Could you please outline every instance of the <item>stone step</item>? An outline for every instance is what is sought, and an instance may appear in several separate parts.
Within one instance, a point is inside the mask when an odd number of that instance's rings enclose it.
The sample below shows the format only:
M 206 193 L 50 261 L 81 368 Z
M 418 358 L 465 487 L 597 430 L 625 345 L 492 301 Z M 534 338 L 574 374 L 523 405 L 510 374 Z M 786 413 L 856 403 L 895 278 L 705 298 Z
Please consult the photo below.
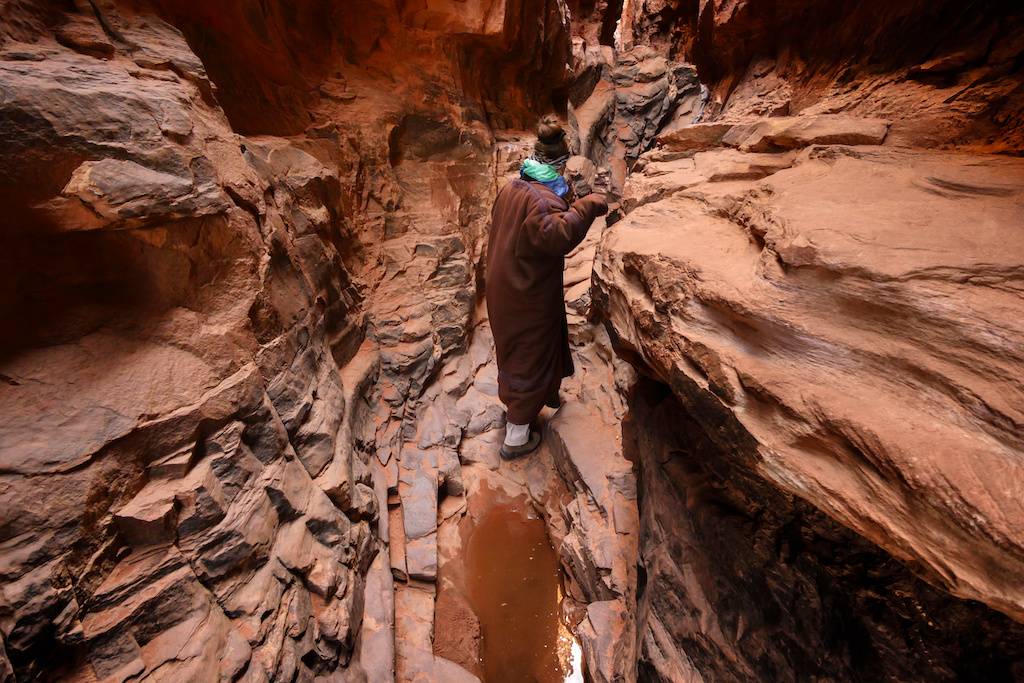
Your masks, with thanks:
M 406 562 L 409 579 L 432 581 L 437 577 L 437 550 L 436 543 L 438 499 L 438 455 L 436 451 L 407 448 L 403 449 L 399 466 L 399 494 L 401 499 L 406 547 Z
M 396 661 L 395 680 L 399 683 L 433 683 L 437 680 L 435 676 L 433 647 L 434 607 L 437 587 L 432 583 L 413 581 L 407 584 L 396 584 L 395 603 L 395 647 Z
M 138 547 L 168 543 L 174 541 L 177 518 L 175 503 L 175 497 L 178 491 L 179 481 L 156 480 L 146 484 L 140 492 L 114 515 L 114 520 L 120 533 L 131 546 Z
M 617 497 L 630 501 L 636 501 L 636 482 L 631 463 L 622 456 L 621 435 L 618 429 L 605 425 L 601 416 L 580 403 L 567 402 L 547 424 L 548 436 L 555 462 L 566 481 L 575 487 L 578 492 L 586 492 L 607 518 L 613 517 L 614 502 Z
M 368 681 L 391 683 L 395 681 L 396 646 L 395 633 L 395 593 L 390 566 L 389 554 L 385 548 L 375 558 L 366 577 L 364 609 L 355 657 L 366 674 Z
M 636 568 L 639 531 L 636 478 L 631 463 L 622 455 L 621 432 L 617 425 L 608 425 L 600 413 L 583 403 L 567 402 L 547 424 L 547 440 L 555 465 L 573 496 L 559 507 L 569 529 L 560 547 L 560 561 L 570 577 L 569 594 L 588 603 L 587 615 L 577 631 L 591 681 L 623 680 L 635 666 L 623 643 L 632 641 L 635 626 L 630 607 L 635 604 Z
M 436 681 L 447 683 L 481 683 L 479 678 L 457 664 L 441 657 L 435 657 L 434 664 L 434 672 Z

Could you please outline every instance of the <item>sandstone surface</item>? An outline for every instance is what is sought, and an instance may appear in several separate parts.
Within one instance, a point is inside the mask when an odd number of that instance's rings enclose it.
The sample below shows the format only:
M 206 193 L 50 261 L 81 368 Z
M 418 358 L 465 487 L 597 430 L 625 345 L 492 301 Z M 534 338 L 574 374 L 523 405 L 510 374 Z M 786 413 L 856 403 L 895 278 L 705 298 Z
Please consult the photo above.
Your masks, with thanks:
M 1009 1 L 982 5 L 958 2 L 878 2 L 844 1 L 824 4 L 813 0 L 738 0 L 734 2 L 668 3 L 661 0 L 636 0 L 609 7 L 614 17 L 590 18 L 589 24 L 618 30 L 600 35 L 581 27 L 573 33 L 588 48 L 600 43 L 625 51 L 637 45 L 654 48 L 659 55 L 693 63 L 710 92 L 702 121 L 752 121 L 768 117 L 816 114 L 848 114 L 891 121 L 891 143 L 918 148 L 957 147 L 1009 153 L 1021 148 L 1022 113 L 1020 64 L 1022 15 L 1019 7 Z M 579 15 L 588 16 L 587 3 L 581 3 Z
M 5 163 L 4 194 L 13 204 L 5 238 L 5 318 L 11 325 L 3 350 L 3 528 L 5 647 L 20 679 L 56 666 L 46 653 L 80 651 L 79 665 L 102 679 L 200 679 L 213 666 L 226 679 L 309 676 L 331 672 L 349 663 L 362 617 L 364 576 L 376 552 L 371 513 L 353 492 L 367 479 L 366 454 L 355 449 L 350 423 L 359 406 L 348 405 L 335 356 L 348 362 L 352 330 L 361 328 L 359 297 L 339 254 L 339 172 L 283 140 L 237 138 L 215 102 L 205 69 L 177 30 L 153 15 L 139 15 L 105 4 L 58 24 L 54 43 L 42 25 L 34 41 L 5 43 L 2 118 Z M 345 481 L 320 476 L 342 460 L 357 473 Z
M 631 179 L 623 207 L 631 212 L 605 234 L 598 259 L 599 305 L 609 318 L 617 343 L 674 393 L 681 417 L 696 423 L 688 438 L 707 446 L 683 445 L 661 462 L 646 434 L 640 452 L 652 468 L 666 468 L 680 457 L 679 467 L 717 469 L 703 457 L 722 457 L 732 476 L 768 482 L 883 548 L 932 585 L 1021 619 L 1019 513 L 1020 387 L 1018 358 L 1021 244 L 1017 228 L 1024 216 L 1024 165 L 1011 158 L 903 151 L 877 146 L 814 145 L 774 167 L 751 175 L 710 173 L 708 169 L 737 153 L 724 148 L 668 161 L 651 161 Z M 648 555 L 648 574 L 665 572 L 665 557 Z M 774 154 L 746 154 L 750 169 L 768 166 L 755 159 Z M 647 525 L 647 544 L 662 532 Z M 648 513 L 661 520 L 658 503 Z M 682 576 L 667 581 L 691 586 Z
M 488 490 L 543 520 L 560 569 L 559 667 L 568 672 L 571 630 L 589 680 L 1011 680 L 1022 678 L 1021 387 L 1022 56 L 1021 11 L 1011 3 L 746 1 L 727 3 L 444 0 L 233 0 L 211 4 L 166 0 L 0 1 L 0 416 L 0 680 L 480 681 L 486 632 L 466 590 L 464 533 L 484 517 Z M 619 205 L 565 261 L 565 297 L 577 374 L 564 384 L 562 409 L 542 415 L 545 443 L 533 457 L 507 464 L 497 457 L 504 419 L 482 294 L 489 204 L 534 142 L 525 129 L 550 109 L 565 117 L 578 166 Z
M 427 13 L 364 4 L 358 22 L 323 22 L 341 10 L 340 4 L 205 7 L 168 1 L 146 4 L 99 2 L 64 8 L 16 3 L 2 9 L 1 195 L 9 210 L 3 238 L 2 442 L 3 676 L 40 677 L 58 666 L 47 653 L 69 653 L 61 675 L 106 678 L 272 680 L 325 676 L 386 680 L 396 661 L 381 639 L 395 639 L 395 598 L 381 598 L 381 567 L 389 567 L 388 489 L 398 493 L 398 462 L 415 403 L 445 357 L 462 348 L 475 296 L 475 267 L 494 175 L 481 98 L 464 98 L 455 78 L 473 60 L 517 42 L 552 46 L 506 67 L 540 71 L 535 84 L 486 96 L 510 102 L 493 114 L 520 120 L 538 95 L 564 79 L 564 18 L 555 2 L 538 4 L 550 25 L 524 32 L 502 18 L 503 7 L 480 6 L 481 22 L 451 24 L 461 7 Z M 431 580 L 435 506 L 421 510 L 410 495 L 402 569 Z M 402 468 L 412 489 L 437 490 L 437 472 L 418 474 L 411 449 Z M 429 103 L 393 99 L 378 83 L 387 79 L 435 96 Z M 449 449 L 440 456 L 450 491 L 458 490 L 458 460 Z M 423 48 L 441 60 L 407 59 Z M 390 55 L 378 40 L 405 45 Z M 470 50 L 474 32 L 485 42 Z

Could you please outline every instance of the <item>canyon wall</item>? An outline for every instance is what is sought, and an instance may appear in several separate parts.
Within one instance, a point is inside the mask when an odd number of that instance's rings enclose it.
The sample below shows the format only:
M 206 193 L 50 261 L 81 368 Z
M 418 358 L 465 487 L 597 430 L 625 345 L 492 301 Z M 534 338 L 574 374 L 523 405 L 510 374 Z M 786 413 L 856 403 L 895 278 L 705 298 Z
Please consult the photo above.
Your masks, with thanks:
M 344 211 L 343 169 L 312 142 L 237 137 L 219 106 L 206 70 L 177 29 L 155 16 L 109 6 L 66 13 L 27 7 L 5 27 L 0 128 L 3 132 L 4 280 L 2 553 L 4 648 L 19 681 L 49 675 L 194 680 L 212 669 L 228 680 L 329 672 L 350 661 L 362 616 L 364 578 L 375 553 L 376 513 L 359 416 L 367 411 L 359 392 L 373 368 L 361 367 L 342 379 L 366 332 L 362 296 L 344 259 L 359 245 Z
M 656 46 L 665 56 L 692 61 L 713 92 L 703 120 L 839 112 L 886 119 L 891 123 L 891 143 L 907 146 L 975 148 L 981 151 L 1012 151 L 1021 149 L 1022 104 L 1019 82 L 1022 18 L 1017 4 L 1009 1 L 977 3 L 937 2 L 816 2 L 812 0 L 740 0 L 721 2 L 680 2 L 657 0 L 624 1 L 620 32 L 624 49 L 635 43 Z
M 417 402 L 447 356 L 466 348 L 478 291 L 477 272 L 495 176 L 493 125 L 520 125 L 559 99 L 569 47 L 564 7 L 553 1 L 514 3 L 231 3 L 214 6 L 168 2 L 4 2 L 0 7 L 0 192 L 6 212 L 2 235 L 0 479 L 0 678 L 90 680 L 388 680 L 395 668 L 393 574 L 430 580 L 437 567 L 433 542 L 406 524 L 418 548 L 393 567 L 388 550 L 387 494 L 399 495 L 399 454 L 416 437 Z M 438 491 L 438 473 L 423 473 L 422 486 Z
M 343 1 L 0 0 L 0 322 L 0 680 L 474 680 L 476 651 L 449 647 L 450 615 L 467 606 L 458 579 L 459 524 L 480 514 L 466 496 L 489 486 L 509 487 L 545 519 L 565 577 L 564 617 L 580 638 L 591 680 L 1013 680 L 1021 678 L 1021 358 L 1022 16 L 1011 3 L 877 3 L 488 0 Z M 568 260 L 565 287 L 578 374 L 565 388 L 571 403 L 547 423 L 546 444 L 531 462 L 503 465 L 495 455 L 503 421 L 481 294 L 488 211 L 497 187 L 530 149 L 529 124 L 549 109 L 565 114 L 574 148 L 599 166 L 599 183 L 620 205 Z M 645 378 L 611 356 L 612 344 Z
M 1021 448 L 1020 317 L 1024 167 L 1019 160 L 1022 85 L 1020 11 L 1007 5 L 889 5 L 741 2 L 656 5 L 631 16 L 635 39 L 693 59 L 711 91 L 699 124 L 661 132 L 650 150 L 633 157 L 616 222 L 604 235 L 595 268 L 595 300 L 621 353 L 650 377 L 634 391 L 623 439 L 640 470 L 641 574 L 638 590 L 641 678 L 656 680 L 1019 680 L 1022 544 L 1020 533 Z

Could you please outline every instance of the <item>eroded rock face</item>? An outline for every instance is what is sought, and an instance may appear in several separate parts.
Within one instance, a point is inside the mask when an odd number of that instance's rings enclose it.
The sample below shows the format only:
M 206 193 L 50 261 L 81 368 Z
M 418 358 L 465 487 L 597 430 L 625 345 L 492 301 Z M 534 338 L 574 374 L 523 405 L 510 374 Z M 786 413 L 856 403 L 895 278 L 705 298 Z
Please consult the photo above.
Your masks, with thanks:
M 724 118 L 733 121 L 770 116 L 845 113 L 894 121 L 893 134 L 905 147 L 970 146 L 986 151 L 1020 150 L 1022 112 L 1020 63 L 1022 14 L 1012 1 L 980 5 L 956 2 L 852 2 L 822 3 L 811 0 L 741 0 L 734 2 L 668 3 L 660 0 L 636 0 L 608 5 L 618 30 L 616 37 L 605 33 L 599 42 L 625 51 L 638 44 L 653 47 L 663 56 L 693 63 L 711 91 L 703 121 Z M 595 32 L 577 31 L 590 48 L 597 44 Z
M 711 92 L 698 124 L 660 132 L 653 150 L 640 155 L 625 186 L 599 254 L 593 296 L 622 353 L 665 387 L 639 390 L 625 428 L 641 471 L 641 573 L 638 609 L 642 675 L 655 680 L 861 678 L 1015 678 L 1021 655 L 1013 645 L 1021 604 L 1013 595 L 1022 575 L 1020 539 L 1015 538 L 1020 441 L 1019 357 L 1011 340 L 1017 336 L 1020 193 L 1020 67 L 1016 7 L 902 4 L 880 8 L 774 2 L 706 3 L 699 6 L 623 2 L 614 46 L 642 42 L 667 57 L 692 59 Z M 956 631 L 976 632 L 979 657 L 968 656 Z M 942 652 L 930 663 L 898 654 L 908 650 Z M 977 609 L 947 594 L 978 600 L 994 609 Z M 870 576 L 899 588 L 878 593 Z M 576 32 L 589 51 L 595 34 Z M 793 643 L 783 634 L 806 630 Z M 939 622 L 963 624 L 943 632 Z
M 182 30 L 218 86 L 218 98 L 236 130 L 244 134 L 302 134 L 313 119 L 323 122 L 352 119 L 353 111 L 341 116 L 316 116 L 332 103 L 352 104 L 360 92 L 358 70 L 372 91 L 402 93 L 394 102 L 413 110 L 418 107 L 413 92 L 426 94 L 428 100 L 440 94 L 439 85 L 453 95 L 455 109 L 483 107 L 483 118 L 500 127 L 531 126 L 538 113 L 563 104 L 570 74 L 565 69 L 570 53 L 566 8 L 561 0 L 527 0 L 518 4 L 488 0 L 425 2 L 379 2 L 375 0 L 317 0 L 313 2 L 278 0 L 256 7 L 246 0 L 203 6 L 182 0 L 154 0 L 155 9 Z M 443 87 L 453 76 L 460 80 L 456 88 Z
M 106 681 L 132 676 L 201 679 L 211 666 L 228 680 L 327 673 L 348 664 L 362 618 L 364 575 L 376 552 L 374 500 L 356 495 L 370 480 L 366 452 L 356 448 L 359 380 L 343 381 L 335 357 L 347 362 L 361 338 L 360 298 L 343 264 L 339 172 L 284 140 L 238 140 L 212 99 L 206 72 L 178 31 L 152 15 L 137 16 L 108 7 L 99 15 L 75 15 L 54 28 L 55 41 L 40 23 L 34 42 L 6 41 L 3 50 L 4 195 L 14 207 L 5 229 L 3 388 L 3 589 L 5 649 L 20 679 L 55 666 L 52 652 L 83 652 L 64 673 L 85 666 Z
M 794 503 L 753 502 L 763 495 L 735 482 L 764 482 L 825 514 L 887 551 L 928 582 L 954 595 L 977 600 L 1019 621 L 1023 614 L 1018 506 L 1021 399 L 1017 371 L 1020 242 L 1015 233 L 1024 213 L 1020 189 L 1024 166 L 1013 158 L 903 151 L 883 146 L 833 144 L 841 140 L 876 142 L 885 138 L 884 121 L 799 117 L 749 126 L 704 125 L 670 134 L 631 180 L 623 201 L 627 216 L 608 231 L 601 246 L 597 299 L 623 348 L 673 391 L 680 420 L 692 425 L 661 444 L 639 428 L 640 457 L 645 459 L 644 542 L 652 549 L 662 537 L 695 549 L 711 542 L 710 513 L 700 513 L 694 532 L 671 533 L 668 521 L 675 497 L 702 497 L 703 477 L 712 477 L 711 495 L 736 521 L 757 519 L 778 544 L 789 543 L 784 527 Z M 656 588 L 650 610 L 648 662 L 666 680 L 694 662 L 666 655 L 660 642 L 681 642 L 695 626 L 678 621 Z M 684 557 L 679 549 L 646 554 L 648 580 L 670 585 L 700 613 L 718 612 L 705 579 L 669 571 L 667 563 Z M 729 637 L 741 652 L 742 631 L 770 617 L 758 607 Z M 976 628 L 995 637 L 1001 619 L 979 614 Z M 688 657 L 732 647 L 715 635 L 710 650 L 681 648 Z M 829 539 L 828 524 L 802 520 L 797 526 Z M 809 675 L 794 656 L 783 656 L 794 680 Z M 802 595 L 788 578 L 766 595 Z M 993 657 L 1017 662 L 1017 652 L 997 643 Z M 747 571 L 736 569 L 710 581 L 735 581 Z M 763 661 L 739 677 L 768 675 Z M 662 469 L 677 482 L 674 491 L 661 486 Z M 759 588 L 740 589 L 754 606 Z M 956 648 L 935 645 L 955 659 Z
M 1007 678 L 1020 673 L 1019 475 L 1019 239 L 1023 172 L 1016 160 L 963 154 L 964 150 L 1019 150 L 1019 22 L 1008 8 L 933 8 L 954 30 L 929 39 L 921 5 L 824 9 L 806 4 L 615 2 L 312 2 L 95 2 L 0 5 L 0 190 L 6 216 L 0 248 L 0 679 L 128 680 L 475 680 L 471 656 L 436 636 L 440 616 L 468 609 L 449 575 L 468 492 L 485 480 L 505 482 L 542 514 L 565 573 L 564 616 L 579 636 L 591 680 Z M 566 302 L 579 371 L 536 459 L 509 465 L 496 457 L 503 419 L 480 296 L 488 212 L 499 177 L 515 171 L 530 142 L 521 130 L 539 113 L 566 107 L 579 150 L 604 171 L 598 183 L 622 194 L 621 223 L 595 232 L 566 262 Z M 637 366 L 672 390 L 646 383 L 634 393 L 624 444 L 618 438 L 631 371 L 611 357 L 600 315 Z M 695 58 L 711 91 L 680 58 Z M 795 35 L 831 35 L 827 45 Z M 972 608 L 949 594 L 988 603 Z
M 413 680 L 456 666 L 432 654 L 439 502 L 463 492 L 457 449 L 462 437 L 494 430 L 503 422 L 489 383 L 441 383 L 441 367 L 462 362 L 476 306 L 480 259 L 495 179 L 490 123 L 524 125 L 565 98 L 569 45 L 566 6 L 555 0 L 508 6 L 502 3 L 232 3 L 209 7 L 163 0 L 154 3 L 6 4 L 0 10 L 0 132 L 3 138 L 0 195 L 10 218 L 3 233 L 2 365 L 2 575 L 0 675 L 179 680 Z
M 1024 602 L 1015 593 L 1015 471 L 1020 397 L 1014 398 L 1016 320 L 1014 275 L 1020 255 L 1014 235 L 1024 209 L 1018 189 L 1024 167 L 1014 160 L 839 147 L 811 149 L 752 189 L 705 182 L 635 210 L 605 242 L 607 273 L 621 277 L 606 299 L 622 341 L 639 350 L 666 382 L 691 382 L 718 397 L 763 446 L 762 474 L 811 500 L 866 536 L 888 546 L 955 593 L 986 602 L 1013 615 L 1024 615 Z M 672 228 L 644 232 L 643 226 L 662 225 L 669 214 Z M 981 212 L 988 218 L 972 230 L 963 229 Z M 915 401 L 906 401 L 907 386 L 914 387 Z
M 649 47 L 639 46 L 627 52 L 616 53 L 612 48 L 577 42 L 574 60 L 578 77 L 570 93 L 568 115 L 572 130 L 570 141 L 574 149 L 606 171 L 607 178 L 603 183 L 612 196 L 621 196 L 629 170 L 640 154 L 650 148 L 657 134 L 696 122 L 702 112 L 707 93 L 702 87 L 692 66 L 668 60 Z
M 643 537 L 639 587 L 640 679 L 653 681 L 758 680 L 1014 680 L 1021 675 L 1020 623 L 971 601 L 956 600 L 913 576 L 903 565 L 805 502 L 750 473 L 732 450 L 720 450 L 720 433 L 710 435 L 666 386 L 646 380 L 633 393 L 631 419 L 625 424 L 626 442 L 635 444 L 640 463 Z
M 487 128 L 464 131 L 447 113 L 480 118 L 480 108 L 437 105 L 416 112 L 377 86 L 353 93 L 352 83 L 373 84 L 362 72 L 321 74 L 303 66 L 360 44 L 322 45 L 305 32 L 310 51 L 291 63 L 283 56 L 311 15 L 268 12 L 260 25 L 275 27 L 255 50 L 251 25 L 235 22 L 228 7 L 204 26 L 213 33 L 197 39 L 194 9 L 162 5 L 209 61 L 213 79 L 178 29 L 151 14 L 99 2 L 79 13 L 5 6 L 1 127 L 4 136 L 2 194 L 9 207 L 4 239 L 3 439 L 3 666 L 30 677 L 55 665 L 48 652 L 81 652 L 65 673 L 91 669 L 102 680 L 134 676 L 197 680 L 219 667 L 227 680 L 288 679 L 341 672 L 381 680 L 393 675 L 394 659 L 367 645 L 381 632 L 393 639 L 394 600 L 365 599 L 365 584 L 378 591 L 390 561 L 370 563 L 387 545 L 387 524 L 378 527 L 389 483 L 371 457 L 397 468 L 398 452 L 378 449 L 405 420 L 404 401 L 418 398 L 440 359 L 461 347 L 475 295 L 475 267 L 492 176 Z M 300 138 L 237 137 L 231 127 L 250 133 L 305 131 L 311 105 L 300 92 L 324 76 L 321 119 L 343 123 L 315 126 Z M 450 72 L 437 91 L 444 98 L 456 91 Z M 387 295 L 362 303 L 380 280 Z M 385 386 L 383 403 L 374 397 L 379 372 Z M 223 72 L 231 48 L 239 71 Z M 434 294 L 414 302 L 428 281 Z M 379 440 L 370 404 L 379 406 Z M 441 37 L 419 33 L 421 46 Z

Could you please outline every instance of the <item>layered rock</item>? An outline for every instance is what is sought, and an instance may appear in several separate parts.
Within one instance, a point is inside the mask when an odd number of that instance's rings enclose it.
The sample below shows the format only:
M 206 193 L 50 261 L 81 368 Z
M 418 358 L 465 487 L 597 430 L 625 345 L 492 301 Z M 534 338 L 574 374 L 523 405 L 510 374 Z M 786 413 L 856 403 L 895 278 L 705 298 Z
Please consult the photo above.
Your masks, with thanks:
M 639 156 L 651 146 L 657 133 L 693 123 L 700 117 L 707 94 L 699 82 L 692 66 L 667 60 L 648 47 L 637 47 L 627 52 L 617 52 L 608 46 L 593 46 L 576 41 L 574 59 L 577 78 L 570 93 L 568 112 L 572 148 L 606 171 L 608 178 L 600 187 L 618 197 L 622 192 L 628 171 Z
M 661 148 L 643 158 L 622 202 L 628 215 L 605 234 L 596 275 L 600 303 L 622 348 L 673 392 L 677 417 L 659 416 L 665 443 L 637 431 L 646 492 L 643 507 L 645 560 L 650 597 L 646 660 L 663 680 L 690 669 L 718 671 L 708 653 L 734 650 L 745 664 L 728 675 L 751 677 L 788 669 L 787 679 L 810 675 L 801 658 L 782 649 L 775 665 L 758 660 L 754 653 L 768 647 L 751 634 L 804 627 L 780 624 L 767 607 L 725 609 L 728 601 L 755 600 L 766 588 L 771 600 L 808 600 L 798 581 L 774 569 L 752 583 L 712 539 L 722 524 L 754 524 L 776 540 L 763 562 L 788 566 L 802 557 L 827 566 L 838 550 L 832 519 L 895 556 L 916 575 L 951 594 L 980 601 L 1017 620 L 1024 616 L 1018 590 L 1022 554 L 1017 529 L 1021 399 L 1017 375 L 1018 239 L 1024 166 L 1014 159 L 961 154 L 914 152 L 866 144 L 886 139 L 885 122 L 837 117 L 796 117 L 751 125 L 705 124 L 666 135 Z M 674 585 L 677 597 L 720 624 L 721 633 L 699 626 L 710 644 L 690 648 L 682 643 L 692 626 L 657 591 Z M 690 513 L 694 530 L 674 533 L 670 522 L 679 496 L 705 498 L 724 515 Z M 989 638 L 992 658 L 1015 661 L 1017 651 L 999 643 L 998 629 L 1018 630 L 981 611 L 969 618 Z M 825 590 L 811 599 L 826 630 L 838 628 Z M 693 551 L 694 579 L 669 571 L 666 562 L 682 561 Z M 866 646 L 881 662 L 892 646 L 871 635 Z M 864 672 L 853 661 L 825 666 L 855 677 Z M 865 562 L 863 571 L 888 564 L 883 557 Z M 665 470 L 677 488 L 665 490 L 659 472 Z M 922 604 L 936 602 L 933 591 L 921 587 Z M 810 573 L 846 574 L 851 568 L 825 568 Z M 763 542 L 752 530 L 742 532 L 755 547 Z M 956 647 L 936 646 L 955 659 Z M 919 638 L 953 639 L 947 632 Z M 789 538 L 795 523 L 803 540 Z
M 602 243 L 593 295 L 623 354 L 654 379 L 637 390 L 625 425 L 627 450 L 641 469 L 640 671 L 652 680 L 863 678 L 1010 678 L 1022 655 L 1013 643 L 1019 628 L 1020 543 L 1013 531 L 1020 445 L 1017 353 L 1012 351 L 1016 310 L 1020 166 L 1013 159 L 976 155 L 979 151 L 1019 154 L 1020 107 L 1019 10 L 1011 6 L 919 5 L 877 7 L 764 2 L 704 3 L 699 7 L 637 1 L 618 6 L 617 35 L 576 32 L 590 49 L 595 38 L 624 50 L 639 41 L 666 57 L 692 59 L 711 91 L 699 124 L 661 131 L 654 148 L 636 160 L 611 227 Z M 898 654 L 910 650 L 932 653 L 925 658 Z M 949 595 L 985 602 L 994 611 Z
M 196 680 L 474 680 L 473 658 L 444 638 L 452 612 L 474 623 L 458 581 L 459 537 L 481 485 L 501 485 L 542 514 L 565 572 L 565 621 L 577 630 L 591 680 L 1007 678 L 1020 666 L 1019 451 L 1019 225 L 1023 171 L 1016 161 L 962 153 L 1020 149 L 1020 20 L 1006 7 L 929 7 L 912 2 L 893 8 L 743 2 L 696 7 L 657 2 L 333 2 L 123 3 L 101 0 L 71 5 L 11 2 L 0 8 L 0 194 L 8 216 L 0 250 L 0 402 L 0 678 Z M 578 150 L 605 171 L 598 184 L 624 196 L 599 249 L 602 226 L 568 259 L 564 284 L 578 371 L 536 457 L 509 465 L 496 458 L 503 420 L 480 295 L 488 209 L 501 176 L 516 170 L 530 137 L 508 129 L 565 106 Z M 602 314 L 621 350 L 649 376 L 634 392 L 624 442 L 618 435 L 633 374 L 610 354 Z M 593 254 L 600 255 L 596 290 L 590 288 Z
M 665 57 L 694 63 L 711 94 L 703 121 L 724 117 L 732 120 L 783 115 L 845 113 L 895 121 L 894 132 L 906 147 L 972 146 L 993 152 L 1021 149 L 1020 63 L 1022 14 L 1011 1 L 985 4 L 946 2 L 855 2 L 821 3 L 810 0 L 741 0 L 737 2 L 669 3 L 658 0 L 637 0 L 607 4 L 602 26 L 615 25 L 618 32 L 575 31 L 591 48 L 598 44 L 629 50 L 636 45 L 649 46 Z
M 363 580 L 375 552 L 375 498 L 358 495 L 369 479 L 367 452 L 360 449 L 360 377 L 343 381 L 338 366 L 351 360 L 363 334 L 359 297 L 338 251 L 345 248 L 339 170 L 281 139 L 237 139 L 215 102 L 205 69 L 178 31 L 159 19 L 106 8 L 70 17 L 50 37 L 42 24 L 33 42 L 5 42 L 3 54 L 5 193 L 13 205 L 5 237 L 4 367 L 3 560 L 6 651 L 20 679 L 55 666 L 48 653 L 82 646 L 84 657 L 61 666 L 90 667 L 99 679 L 204 677 L 212 666 L 226 679 L 258 680 L 329 673 L 349 663 L 363 614 Z
M 463 642 L 474 634 L 466 625 L 476 607 L 467 586 L 465 547 L 470 530 L 487 514 L 498 490 L 503 498 L 516 499 L 546 520 L 551 543 L 564 573 L 565 594 L 561 608 L 582 649 L 584 668 L 591 681 L 636 680 L 635 623 L 635 574 L 638 534 L 635 479 L 630 464 L 623 458 L 618 431 L 618 418 L 623 409 L 612 373 L 606 339 L 602 345 L 591 339 L 575 349 L 581 378 L 567 387 L 566 405 L 553 415 L 546 411 L 542 418 L 545 440 L 532 457 L 506 464 L 496 456 L 502 432 L 490 425 L 481 433 L 467 432 L 458 449 L 465 498 L 449 496 L 441 502 L 438 527 L 439 585 L 434 644 L 435 655 L 454 659 L 472 671 L 478 664 L 478 650 Z M 486 359 L 473 384 L 489 391 L 480 396 L 471 389 L 459 403 L 499 414 L 493 356 Z M 485 323 L 478 331 L 491 346 Z M 460 420 L 462 405 L 451 413 Z M 548 647 L 565 647 L 552 640 Z
M 363 85 L 378 93 L 402 93 L 390 104 L 417 110 L 420 94 L 429 99 L 448 91 L 454 109 L 482 107 L 481 118 L 501 127 L 532 125 L 538 111 L 547 111 L 563 100 L 570 75 L 565 68 L 570 56 L 566 6 L 559 0 L 527 0 L 515 4 L 490 0 L 398 2 L 317 0 L 313 3 L 281 0 L 261 4 L 259 9 L 242 0 L 206 7 L 179 0 L 153 0 L 156 9 L 184 33 L 218 86 L 218 97 L 236 130 L 245 134 L 295 135 L 306 131 L 312 117 L 324 122 L 352 120 L 353 114 L 317 117 L 314 112 L 332 108 L 330 103 L 353 104 Z
M 235 4 L 206 8 L 168 1 L 141 7 L 99 2 L 66 8 L 12 5 L 3 9 L 3 175 L 0 190 L 12 219 L 5 234 L 3 373 L 3 607 L 1 675 L 164 679 L 305 680 L 319 675 L 381 681 L 427 677 L 455 666 L 431 655 L 438 514 L 444 495 L 461 496 L 460 439 L 500 427 L 501 414 L 487 382 L 444 381 L 441 367 L 470 368 L 453 356 L 465 351 L 479 285 L 477 272 L 495 176 L 491 134 L 484 121 L 524 122 L 559 101 L 569 50 L 565 5 L 550 0 L 516 8 L 545 20 L 531 24 L 504 5 L 446 6 Z M 443 396 L 459 403 L 458 420 L 430 407 Z M 47 652 L 69 653 L 59 671 Z
M 579 302 L 577 274 L 588 279 L 601 226 L 597 226 L 567 261 L 566 296 L 573 311 L 571 332 L 578 375 L 565 385 L 566 406 L 555 414 L 542 416 L 546 444 L 533 457 L 507 464 L 498 457 L 505 412 L 497 396 L 497 370 L 485 308 L 476 309 L 468 334 L 470 342 L 464 353 L 445 359 L 413 409 L 406 408 L 406 423 L 395 432 L 400 454 L 395 463 L 398 485 L 390 500 L 392 570 L 396 578 L 399 621 L 396 625 L 397 675 L 399 680 L 444 679 L 440 673 L 449 659 L 478 674 L 478 654 L 466 653 L 475 637 L 473 605 L 466 588 L 464 548 L 467 531 L 486 511 L 481 489 L 500 489 L 513 498 L 523 498 L 543 516 L 566 578 L 563 608 L 584 651 L 586 669 L 594 681 L 635 680 L 635 570 L 638 532 L 635 477 L 619 443 L 618 423 L 625 410 L 622 397 L 631 375 L 623 362 L 613 360 L 604 331 L 586 318 L 589 303 Z
M 741 680 L 1013 680 L 1021 662 L 1020 624 L 975 602 L 957 600 L 918 579 L 893 558 L 800 499 L 751 474 L 731 450 L 723 450 L 665 385 L 647 380 L 635 390 L 624 442 L 639 446 L 635 453 L 641 466 L 642 536 L 638 612 L 642 641 L 638 666 L 641 679 L 658 681 Z

